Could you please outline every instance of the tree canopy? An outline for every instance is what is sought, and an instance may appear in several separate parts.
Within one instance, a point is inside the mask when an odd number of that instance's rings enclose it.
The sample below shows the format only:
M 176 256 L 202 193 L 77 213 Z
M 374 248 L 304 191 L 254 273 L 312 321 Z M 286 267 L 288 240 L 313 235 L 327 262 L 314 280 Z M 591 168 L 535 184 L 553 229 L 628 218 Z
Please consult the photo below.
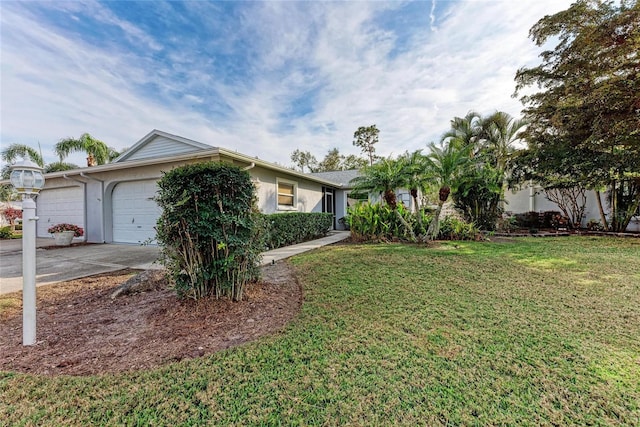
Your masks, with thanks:
M 299 168 L 300 171 L 304 173 L 306 168 L 311 172 L 324 172 L 345 170 L 360 169 L 368 164 L 367 160 L 361 157 L 354 155 L 342 155 L 336 146 L 328 151 L 322 161 L 318 162 L 315 156 L 310 152 L 297 149 L 291 153 L 290 157 L 295 166 Z
M 366 127 L 362 126 L 357 129 L 354 133 L 354 138 L 353 145 L 361 148 L 362 153 L 366 155 L 369 159 L 370 165 L 374 165 L 373 164 L 376 158 L 375 153 L 375 146 L 378 142 L 378 137 L 379 131 L 374 123 L 373 125 Z
M 62 161 L 72 152 L 83 152 L 87 154 L 87 166 L 93 166 L 107 163 L 118 157 L 119 153 L 113 148 L 108 146 L 104 142 L 93 137 L 89 133 L 84 133 L 78 138 L 65 138 L 60 140 L 55 147 L 55 151 Z
M 547 177 L 554 177 L 598 190 L 608 188 L 611 228 L 623 231 L 640 202 L 640 2 L 625 0 L 618 2 L 595 0 L 579 0 L 566 10 L 540 19 L 529 32 L 538 47 L 557 39 L 556 47 L 541 54 L 542 63 L 536 67 L 520 69 L 516 75 L 516 93 L 522 94 L 533 88 L 541 88 L 538 92 L 528 93 L 520 98 L 525 106 L 524 115 L 529 124 L 524 135 L 528 142 L 528 149 L 519 159 L 529 177 L 543 180 Z

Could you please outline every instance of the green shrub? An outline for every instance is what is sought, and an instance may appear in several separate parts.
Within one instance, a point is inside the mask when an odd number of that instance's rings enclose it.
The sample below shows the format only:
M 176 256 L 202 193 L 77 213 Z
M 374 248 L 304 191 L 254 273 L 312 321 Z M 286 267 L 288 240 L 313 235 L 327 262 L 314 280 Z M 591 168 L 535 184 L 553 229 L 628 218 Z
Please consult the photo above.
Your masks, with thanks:
M 362 203 L 349 208 L 347 219 L 351 229 L 352 237 L 357 240 L 374 241 L 409 240 L 404 227 L 394 212 L 386 205 L 378 204 Z M 480 240 L 482 236 L 479 230 L 475 225 L 453 217 L 446 217 L 440 221 L 440 230 L 438 238 L 445 240 Z M 411 213 L 402 205 L 397 206 L 398 211 L 411 226 L 415 234 L 419 236 L 424 234 L 433 217 L 430 213 L 421 212 L 421 222 L 417 219 L 416 215 Z
M 165 173 L 158 184 L 159 188 L 156 200 L 162 211 L 157 223 L 157 239 L 162 251 L 164 261 L 174 282 L 178 296 L 197 299 L 210 295 L 241 301 L 245 284 L 258 278 L 260 253 L 264 246 L 260 215 L 255 208 L 254 187 L 248 173 L 235 166 L 211 162 L 180 167 Z
M 10 226 L 0 227 L 0 239 L 8 239 L 12 238 L 13 234 Z
M 438 238 L 442 240 L 471 240 L 476 241 L 482 239 L 482 235 L 477 227 L 472 223 L 468 223 L 454 217 L 449 216 L 441 220 Z
M 15 230 L 17 231 L 21 231 L 23 229 L 23 225 L 21 224 L 15 224 Z
M 353 238 L 357 240 L 392 240 L 399 239 L 403 240 L 408 239 L 407 231 L 399 219 L 397 214 L 387 205 L 378 203 L 374 204 L 368 202 L 358 204 L 349 208 L 346 220 L 348 224 Z M 421 213 L 424 225 L 420 227 L 415 217 L 402 204 L 398 204 L 397 208 L 398 212 L 412 228 L 415 234 L 419 235 L 424 233 L 424 229 L 428 226 L 430 219 L 428 214 Z
M 523 213 L 519 213 L 515 214 L 517 228 L 523 228 L 527 229 L 532 228 L 538 228 L 542 225 L 540 219 L 540 215 L 534 211 Z
M 324 236 L 333 226 L 333 214 L 316 212 L 314 213 L 290 212 L 286 213 L 280 213 L 263 215 L 263 219 L 266 227 L 266 244 L 267 248 L 272 249 L 302 242 Z

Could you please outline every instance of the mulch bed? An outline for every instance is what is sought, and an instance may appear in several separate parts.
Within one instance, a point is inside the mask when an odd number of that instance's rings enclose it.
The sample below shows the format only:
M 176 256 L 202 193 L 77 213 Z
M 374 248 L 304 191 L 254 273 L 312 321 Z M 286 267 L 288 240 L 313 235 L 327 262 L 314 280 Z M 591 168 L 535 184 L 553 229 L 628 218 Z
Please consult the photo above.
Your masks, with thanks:
M 38 288 L 37 313 L 37 343 L 33 346 L 22 346 L 22 325 L 21 292 L 0 296 L 0 370 L 49 375 L 85 375 L 131 371 L 152 368 L 180 360 L 205 356 L 230 347 L 236 346 L 279 331 L 299 312 L 302 302 L 302 291 L 289 264 L 284 261 L 263 268 L 263 277 L 260 282 L 249 285 L 245 292 L 245 300 L 238 302 L 209 298 L 199 301 L 179 300 L 161 275 L 145 292 L 129 294 L 111 298 L 113 291 L 139 271 L 127 270 L 93 276 Z

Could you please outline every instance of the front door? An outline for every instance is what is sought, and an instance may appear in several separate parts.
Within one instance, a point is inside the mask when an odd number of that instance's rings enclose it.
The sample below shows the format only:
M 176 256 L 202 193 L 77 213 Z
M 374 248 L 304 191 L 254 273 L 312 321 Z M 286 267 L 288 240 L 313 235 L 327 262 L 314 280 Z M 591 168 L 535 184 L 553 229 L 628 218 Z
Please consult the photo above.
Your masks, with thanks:
M 323 212 L 329 213 L 333 214 L 333 229 L 337 228 L 335 222 L 336 220 L 335 214 L 334 191 L 332 188 L 323 187 Z

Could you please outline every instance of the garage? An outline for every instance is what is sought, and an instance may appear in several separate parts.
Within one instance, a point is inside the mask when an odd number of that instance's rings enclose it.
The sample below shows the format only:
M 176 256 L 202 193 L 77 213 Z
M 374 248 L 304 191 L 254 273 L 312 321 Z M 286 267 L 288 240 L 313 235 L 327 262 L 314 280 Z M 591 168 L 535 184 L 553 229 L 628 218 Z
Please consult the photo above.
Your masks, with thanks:
M 36 214 L 38 218 L 36 229 L 37 237 L 51 237 L 51 234 L 47 231 L 50 226 L 61 223 L 69 223 L 85 228 L 84 187 L 67 187 L 63 188 L 47 189 L 41 191 L 36 200 Z
M 153 199 L 157 190 L 156 180 L 145 180 L 143 181 L 121 182 L 114 187 L 112 194 L 112 207 L 113 241 L 119 243 L 135 243 L 139 244 L 144 242 L 155 243 L 155 225 L 161 211 Z

